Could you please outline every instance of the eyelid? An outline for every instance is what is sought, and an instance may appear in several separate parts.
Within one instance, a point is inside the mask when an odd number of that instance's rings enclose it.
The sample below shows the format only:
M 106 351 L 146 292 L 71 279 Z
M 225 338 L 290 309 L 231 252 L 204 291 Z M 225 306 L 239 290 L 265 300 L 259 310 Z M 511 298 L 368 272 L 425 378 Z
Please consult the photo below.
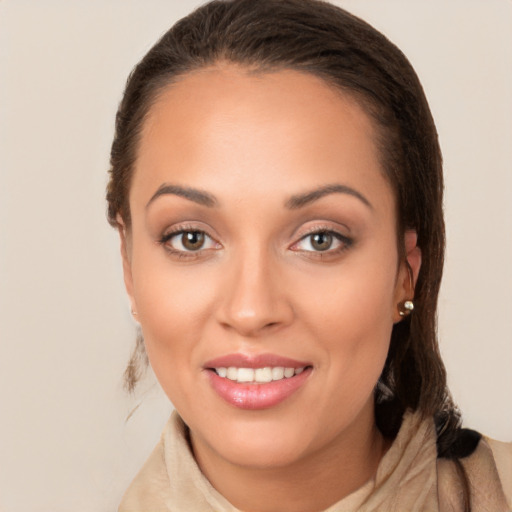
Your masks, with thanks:
M 156 241 L 170 254 L 180 258 L 198 258 L 205 255 L 213 250 L 217 250 L 223 247 L 216 237 L 210 235 L 210 230 L 196 224 L 185 223 L 176 225 L 163 232 L 165 233 Z M 354 242 L 353 238 L 342 233 L 345 230 L 337 229 L 331 225 L 317 225 L 307 228 L 301 233 L 299 238 L 289 246 L 289 250 L 306 254 L 311 257 L 324 257 L 336 255 L 350 248 Z M 178 249 L 173 247 L 168 244 L 169 241 L 178 236 L 190 232 L 202 233 L 210 242 L 214 246 L 206 247 L 201 247 L 196 250 Z M 337 242 L 337 247 L 327 249 L 323 251 L 316 250 L 303 249 L 296 247 L 302 242 L 309 237 L 321 233 L 330 234 Z M 344 228 L 350 231 L 348 227 Z
M 294 236 L 297 241 L 306 237 L 313 234 L 320 233 L 330 233 L 348 239 L 352 238 L 350 234 L 351 230 L 343 224 L 338 223 L 332 224 L 334 223 L 320 222 L 315 223 L 308 222 L 306 225 L 295 231 Z
M 207 233 L 203 231 L 194 229 L 195 230 L 180 230 L 175 232 L 171 232 L 164 236 L 162 239 L 163 242 L 166 243 L 173 239 L 178 237 L 181 235 L 188 233 L 200 233 L 204 235 L 204 236 L 214 242 L 217 242 Z M 185 249 L 184 248 L 183 252 L 197 252 L 202 249 L 202 248 L 195 251 L 189 251 Z
M 165 231 L 164 233 L 157 241 L 167 251 L 172 255 L 177 256 L 180 258 L 198 258 L 206 252 L 218 249 L 222 247 L 216 238 L 209 234 L 209 231 L 196 225 L 188 224 L 181 224 L 172 227 L 171 229 Z M 185 233 L 201 233 L 212 242 L 214 243 L 215 247 L 208 247 L 204 248 L 202 247 L 196 250 L 177 249 L 169 245 L 169 241 L 176 237 L 177 237 Z
M 343 234 L 338 230 L 331 226 L 321 225 L 317 225 L 312 227 L 305 232 L 301 234 L 300 238 L 291 245 L 290 249 L 297 252 L 308 253 L 311 255 L 319 256 L 324 255 L 333 255 L 344 251 L 352 246 L 354 242 L 353 238 Z M 334 237 L 337 241 L 341 243 L 340 247 L 330 248 L 324 251 L 320 251 L 301 249 L 296 248 L 300 243 L 309 237 L 316 234 L 320 234 L 321 233 L 329 234 Z

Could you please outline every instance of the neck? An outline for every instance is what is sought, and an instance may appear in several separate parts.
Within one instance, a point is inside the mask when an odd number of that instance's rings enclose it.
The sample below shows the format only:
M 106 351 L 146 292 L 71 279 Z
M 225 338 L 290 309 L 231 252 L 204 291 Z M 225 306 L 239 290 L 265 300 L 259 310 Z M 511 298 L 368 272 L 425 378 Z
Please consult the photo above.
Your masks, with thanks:
M 243 466 L 228 461 L 192 435 L 191 437 L 194 453 L 199 466 L 214 488 L 239 510 L 254 512 L 316 512 L 327 508 L 358 489 L 373 476 L 387 447 L 386 442 L 376 427 L 371 404 L 370 414 L 366 411 L 345 430 L 320 450 L 308 454 L 284 466 L 274 467 L 270 466 L 262 468 Z

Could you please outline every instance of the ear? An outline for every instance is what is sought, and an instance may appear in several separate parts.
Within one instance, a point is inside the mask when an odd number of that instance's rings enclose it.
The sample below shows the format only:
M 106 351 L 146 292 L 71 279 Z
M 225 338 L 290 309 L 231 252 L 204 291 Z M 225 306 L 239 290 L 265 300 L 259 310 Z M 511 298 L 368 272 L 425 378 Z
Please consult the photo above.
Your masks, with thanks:
M 417 234 L 415 230 L 407 230 L 404 235 L 405 261 L 401 262 L 398 275 L 395 297 L 395 302 L 396 306 L 393 315 L 393 319 L 394 323 L 400 322 L 403 318 L 399 313 L 400 304 L 405 301 L 414 299 L 414 290 L 418 277 L 422 261 L 421 250 L 417 245 Z
M 406 259 L 412 272 L 412 281 L 413 287 L 415 287 L 418 277 L 422 261 L 421 250 L 417 245 L 417 240 L 418 236 L 415 230 L 407 230 L 404 236 L 404 240 Z M 414 289 L 410 290 L 411 294 L 411 299 L 414 295 Z
M 118 231 L 120 238 L 120 247 L 122 262 L 125 287 L 130 300 L 132 315 L 136 315 L 137 310 L 133 290 L 133 282 L 131 264 L 131 244 L 130 235 L 121 216 L 118 214 L 116 218 L 118 225 Z

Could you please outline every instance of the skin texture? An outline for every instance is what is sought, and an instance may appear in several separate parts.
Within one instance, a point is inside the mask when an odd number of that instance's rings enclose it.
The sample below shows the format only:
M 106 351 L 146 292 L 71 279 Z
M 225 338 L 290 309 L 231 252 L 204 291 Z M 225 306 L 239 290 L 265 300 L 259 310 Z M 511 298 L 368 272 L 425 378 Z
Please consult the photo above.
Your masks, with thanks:
M 247 511 L 320 511 L 361 486 L 373 473 L 387 446 L 374 424 L 373 390 L 385 363 L 393 323 L 400 321 L 397 304 L 414 295 L 406 265 L 398 260 L 394 196 L 379 163 L 372 123 L 357 102 L 313 76 L 292 71 L 258 74 L 233 65 L 222 64 L 188 74 L 167 89 L 152 108 L 143 130 L 130 194 L 131 232 L 120 229 L 126 288 L 144 334 L 149 360 L 161 385 L 190 429 L 194 455 L 207 478 L 234 506 Z M 276 406 L 261 410 L 243 410 L 226 403 L 211 387 L 205 362 L 232 353 L 251 355 L 270 353 L 310 363 L 312 371 L 298 391 Z M 334 183 L 349 187 L 364 197 L 371 206 L 352 194 L 333 192 L 294 210 L 286 206 L 290 198 Z M 163 183 L 198 189 L 216 197 L 214 206 L 206 206 L 173 194 L 163 194 L 150 201 Z M 185 252 L 180 234 L 162 244 L 162 236 L 179 229 L 207 233 L 202 249 Z M 351 242 L 334 238 L 330 250 L 318 252 L 312 244 L 311 231 L 334 231 Z M 406 233 L 406 252 L 415 277 L 421 260 L 414 233 Z

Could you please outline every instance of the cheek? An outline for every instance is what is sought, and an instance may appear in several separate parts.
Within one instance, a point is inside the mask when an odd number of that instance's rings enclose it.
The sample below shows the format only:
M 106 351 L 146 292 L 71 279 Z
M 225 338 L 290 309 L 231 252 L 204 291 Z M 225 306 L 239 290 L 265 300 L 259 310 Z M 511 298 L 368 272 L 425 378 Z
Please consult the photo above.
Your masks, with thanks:
M 294 293 L 295 297 L 308 297 L 302 304 L 301 314 L 306 320 L 307 328 L 319 342 L 324 354 L 323 363 L 328 366 L 332 386 L 336 388 L 335 379 L 349 383 L 349 389 L 372 390 L 381 372 L 387 355 L 393 325 L 396 255 L 392 250 L 387 257 L 377 257 L 354 259 L 324 278 L 317 278 L 316 283 L 304 283 L 307 289 L 295 289 Z
M 357 338 L 357 333 L 389 331 L 393 324 L 393 319 L 396 276 L 396 258 L 391 250 L 388 257 L 379 257 L 372 253 L 366 258 L 354 258 L 343 265 L 295 281 L 297 285 L 293 293 L 297 300 L 302 300 L 301 314 L 310 321 L 312 326 L 329 331 L 338 331 L 338 335 L 342 340 L 345 336 Z
M 211 315 L 212 308 L 215 303 L 214 296 L 215 287 L 206 271 L 194 266 L 183 266 L 176 270 L 161 248 L 143 251 L 135 255 L 132 263 L 134 287 L 134 296 L 150 363 L 165 391 L 169 394 L 169 387 L 175 388 L 173 383 L 186 378 L 185 368 L 190 368 L 197 364 L 196 349 L 201 338 L 200 334 Z
M 342 313 L 338 311 L 336 320 L 329 322 L 326 317 L 326 326 L 316 338 L 326 340 L 325 350 L 329 353 L 328 363 L 330 367 L 330 374 L 334 380 L 338 378 L 347 385 L 347 389 L 357 394 L 357 390 L 367 393 L 373 388 L 382 370 L 388 352 L 391 333 L 393 324 L 389 314 L 383 313 L 382 302 L 366 294 L 354 293 L 354 300 L 345 306 Z

